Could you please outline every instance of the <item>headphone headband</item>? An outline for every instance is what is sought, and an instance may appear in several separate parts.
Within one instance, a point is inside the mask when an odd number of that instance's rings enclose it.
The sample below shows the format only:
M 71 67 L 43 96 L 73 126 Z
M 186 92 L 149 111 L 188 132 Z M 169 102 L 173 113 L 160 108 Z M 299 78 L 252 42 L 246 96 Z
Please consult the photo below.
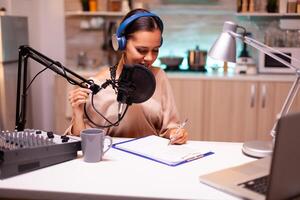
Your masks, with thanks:
M 153 17 L 158 21 L 156 21 L 161 30 L 163 31 L 163 23 L 161 19 L 156 15 L 150 12 L 137 12 L 139 13 L 134 14 L 123 21 L 118 28 L 116 32 L 117 33 L 112 36 L 112 44 L 115 51 L 120 50 L 124 50 L 126 45 L 126 39 L 124 35 L 123 35 L 125 30 L 129 24 L 130 24 L 137 19 L 143 17 Z M 161 42 L 162 44 L 162 39 Z
M 141 17 L 154 17 L 159 21 L 158 23 L 160 24 L 158 24 L 163 31 L 163 24 L 160 18 L 156 15 L 150 12 L 140 12 L 138 13 L 137 13 L 129 17 L 122 22 L 117 30 L 116 35 L 119 37 L 121 37 L 127 26 L 131 23 L 137 19 Z

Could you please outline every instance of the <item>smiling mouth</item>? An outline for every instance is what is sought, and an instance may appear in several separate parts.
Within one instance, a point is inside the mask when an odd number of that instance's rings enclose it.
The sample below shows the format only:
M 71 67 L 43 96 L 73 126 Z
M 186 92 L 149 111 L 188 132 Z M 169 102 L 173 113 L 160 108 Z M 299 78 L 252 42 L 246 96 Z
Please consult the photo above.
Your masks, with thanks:
M 138 64 L 142 65 L 146 67 L 149 67 L 149 65 L 145 63 L 140 63 Z

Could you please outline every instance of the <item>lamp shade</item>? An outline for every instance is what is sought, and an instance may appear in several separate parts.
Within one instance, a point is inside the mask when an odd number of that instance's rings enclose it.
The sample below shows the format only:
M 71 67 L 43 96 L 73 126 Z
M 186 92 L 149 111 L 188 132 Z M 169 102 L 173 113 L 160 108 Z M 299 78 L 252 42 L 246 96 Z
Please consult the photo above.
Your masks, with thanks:
M 210 49 L 208 53 L 208 55 L 214 59 L 231 62 L 236 62 L 236 42 L 235 37 L 229 32 L 233 32 L 235 33 L 237 29 L 237 24 L 236 24 L 232 22 L 228 21 L 226 22 L 225 22 L 223 27 L 223 31 L 221 34 L 214 43 Z

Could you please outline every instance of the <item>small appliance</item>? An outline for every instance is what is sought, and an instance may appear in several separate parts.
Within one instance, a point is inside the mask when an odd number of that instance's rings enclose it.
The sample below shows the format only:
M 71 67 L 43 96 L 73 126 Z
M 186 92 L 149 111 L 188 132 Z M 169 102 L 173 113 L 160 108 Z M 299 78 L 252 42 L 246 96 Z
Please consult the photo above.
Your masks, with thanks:
M 258 65 L 258 69 L 259 73 L 280 74 L 293 74 L 294 70 L 285 65 L 280 62 L 277 61 L 266 54 L 260 51 L 259 54 L 258 58 L 259 62 Z M 274 48 L 274 49 L 278 50 L 291 57 L 296 58 L 300 58 L 300 48 L 290 48 L 284 47 L 286 48 L 279 48 L 278 47 Z M 287 57 L 285 57 L 276 52 L 272 52 L 272 53 L 281 58 L 290 64 L 295 65 L 296 65 L 295 60 L 293 60 Z

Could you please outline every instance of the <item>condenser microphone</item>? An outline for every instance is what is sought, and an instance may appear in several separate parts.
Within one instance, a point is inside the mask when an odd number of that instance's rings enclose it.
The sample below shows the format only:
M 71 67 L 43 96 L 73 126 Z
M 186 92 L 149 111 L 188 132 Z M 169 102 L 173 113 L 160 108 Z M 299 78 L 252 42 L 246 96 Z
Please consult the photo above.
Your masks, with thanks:
M 146 101 L 152 96 L 154 92 L 156 87 L 156 83 L 155 78 L 152 72 L 146 67 L 140 64 L 128 65 L 124 64 L 123 69 L 118 81 L 118 88 L 117 101 L 121 104 L 125 104 L 130 105 L 133 103 L 141 103 Z

